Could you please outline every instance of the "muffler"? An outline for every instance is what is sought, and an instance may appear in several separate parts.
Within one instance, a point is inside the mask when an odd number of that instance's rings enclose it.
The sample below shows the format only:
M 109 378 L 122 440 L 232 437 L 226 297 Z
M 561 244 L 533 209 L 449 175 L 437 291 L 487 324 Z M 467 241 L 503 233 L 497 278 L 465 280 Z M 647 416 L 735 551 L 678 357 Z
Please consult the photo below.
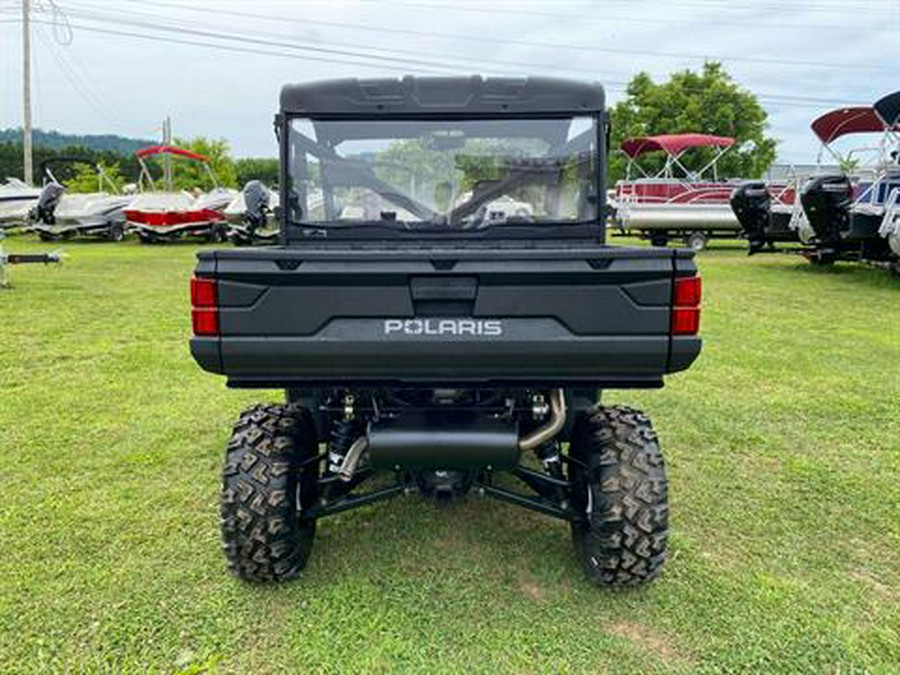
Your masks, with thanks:
M 408 413 L 395 418 L 372 423 L 368 433 L 368 446 L 371 465 L 376 468 L 441 469 L 511 468 L 517 465 L 519 455 L 517 426 L 505 421 L 469 413 L 442 412 Z

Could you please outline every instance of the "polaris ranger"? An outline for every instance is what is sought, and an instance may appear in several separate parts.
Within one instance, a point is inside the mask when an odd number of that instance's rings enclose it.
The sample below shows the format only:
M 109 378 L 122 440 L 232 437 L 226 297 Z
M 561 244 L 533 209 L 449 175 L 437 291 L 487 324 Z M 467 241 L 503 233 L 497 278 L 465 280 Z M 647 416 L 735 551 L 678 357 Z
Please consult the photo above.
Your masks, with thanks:
M 576 552 L 590 580 L 601 585 L 637 584 L 656 577 L 667 553 L 667 485 L 660 445 L 649 419 L 637 409 L 599 403 L 602 388 L 661 388 L 664 375 L 688 368 L 699 353 L 700 280 L 691 250 L 608 247 L 604 231 L 607 121 L 602 86 L 554 79 L 415 78 L 369 80 L 345 79 L 284 87 L 275 126 L 280 145 L 280 246 L 201 252 L 191 287 L 194 359 L 207 371 L 225 375 L 231 388 L 284 388 L 287 403 L 256 405 L 240 415 L 227 448 L 221 497 L 221 525 L 226 557 L 234 574 L 249 581 L 292 579 L 308 561 L 318 520 L 326 516 L 415 491 L 430 499 L 448 501 L 470 494 L 495 498 L 570 522 Z M 527 208 L 493 208 L 497 204 L 527 204 Z

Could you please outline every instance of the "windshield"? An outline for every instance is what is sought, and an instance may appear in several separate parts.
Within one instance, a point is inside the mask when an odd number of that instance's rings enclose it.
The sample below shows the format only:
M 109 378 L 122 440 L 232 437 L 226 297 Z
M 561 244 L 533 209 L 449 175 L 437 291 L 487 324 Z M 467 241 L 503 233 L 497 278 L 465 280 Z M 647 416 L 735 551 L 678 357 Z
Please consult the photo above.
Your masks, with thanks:
M 568 224 L 591 222 L 597 219 L 598 160 L 596 119 L 587 116 L 551 119 L 407 120 L 352 120 L 330 121 L 293 118 L 289 127 L 290 218 L 294 223 L 321 226 L 386 225 L 402 229 L 448 228 L 469 229 L 499 225 Z

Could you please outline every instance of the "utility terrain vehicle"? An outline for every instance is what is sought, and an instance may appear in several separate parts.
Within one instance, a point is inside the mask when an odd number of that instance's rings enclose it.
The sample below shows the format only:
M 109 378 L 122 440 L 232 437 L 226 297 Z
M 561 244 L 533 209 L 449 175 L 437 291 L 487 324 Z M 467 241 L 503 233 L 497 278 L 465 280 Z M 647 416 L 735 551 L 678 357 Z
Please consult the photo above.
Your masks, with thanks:
M 633 585 L 657 576 L 667 551 L 667 485 L 659 442 L 648 418 L 636 409 L 599 403 L 601 388 L 660 388 L 665 374 L 686 369 L 699 354 L 700 281 L 691 250 L 607 247 L 603 220 L 607 125 L 602 86 L 553 79 L 409 78 L 335 81 L 284 86 L 275 125 L 280 144 L 281 242 L 278 246 L 202 251 L 192 284 L 193 357 L 205 370 L 226 375 L 229 387 L 285 389 L 287 403 L 254 406 L 241 415 L 228 445 L 220 509 L 225 552 L 231 569 L 244 580 L 289 580 L 306 565 L 319 518 L 413 491 L 440 502 L 471 494 L 495 498 L 570 522 L 577 555 L 592 582 Z

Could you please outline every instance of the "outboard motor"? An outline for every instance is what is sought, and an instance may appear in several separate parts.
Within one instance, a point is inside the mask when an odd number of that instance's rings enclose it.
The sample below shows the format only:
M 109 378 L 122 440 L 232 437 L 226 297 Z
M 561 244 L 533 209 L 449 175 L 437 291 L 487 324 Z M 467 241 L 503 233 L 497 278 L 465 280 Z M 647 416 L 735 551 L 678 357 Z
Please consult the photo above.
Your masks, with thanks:
M 243 193 L 245 204 L 245 219 L 247 223 L 249 233 L 252 235 L 256 230 L 265 226 L 269 209 L 270 195 L 269 191 L 260 180 L 251 180 L 246 183 L 243 189 Z
M 51 181 L 44 185 L 39 196 L 37 204 L 32 215 L 34 220 L 38 220 L 48 225 L 53 225 L 55 221 L 54 213 L 65 191 L 65 187 L 56 181 Z
M 815 233 L 816 243 L 821 247 L 833 248 L 840 244 L 843 234 L 850 229 L 850 211 L 853 200 L 853 187 L 847 175 L 832 175 L 812 177 L 803 187 L 800 196 L 803 208 L 810 225 Z
M 761 181 L 752 181 L 743 183 L 732 191 L 730 198 L 730 204 L 749 242 L 749 254 L 751 255 L 762 250 L 766 243 L 765 229 L 770 225 L 771 207 L 771 196 L 765 183 Z

